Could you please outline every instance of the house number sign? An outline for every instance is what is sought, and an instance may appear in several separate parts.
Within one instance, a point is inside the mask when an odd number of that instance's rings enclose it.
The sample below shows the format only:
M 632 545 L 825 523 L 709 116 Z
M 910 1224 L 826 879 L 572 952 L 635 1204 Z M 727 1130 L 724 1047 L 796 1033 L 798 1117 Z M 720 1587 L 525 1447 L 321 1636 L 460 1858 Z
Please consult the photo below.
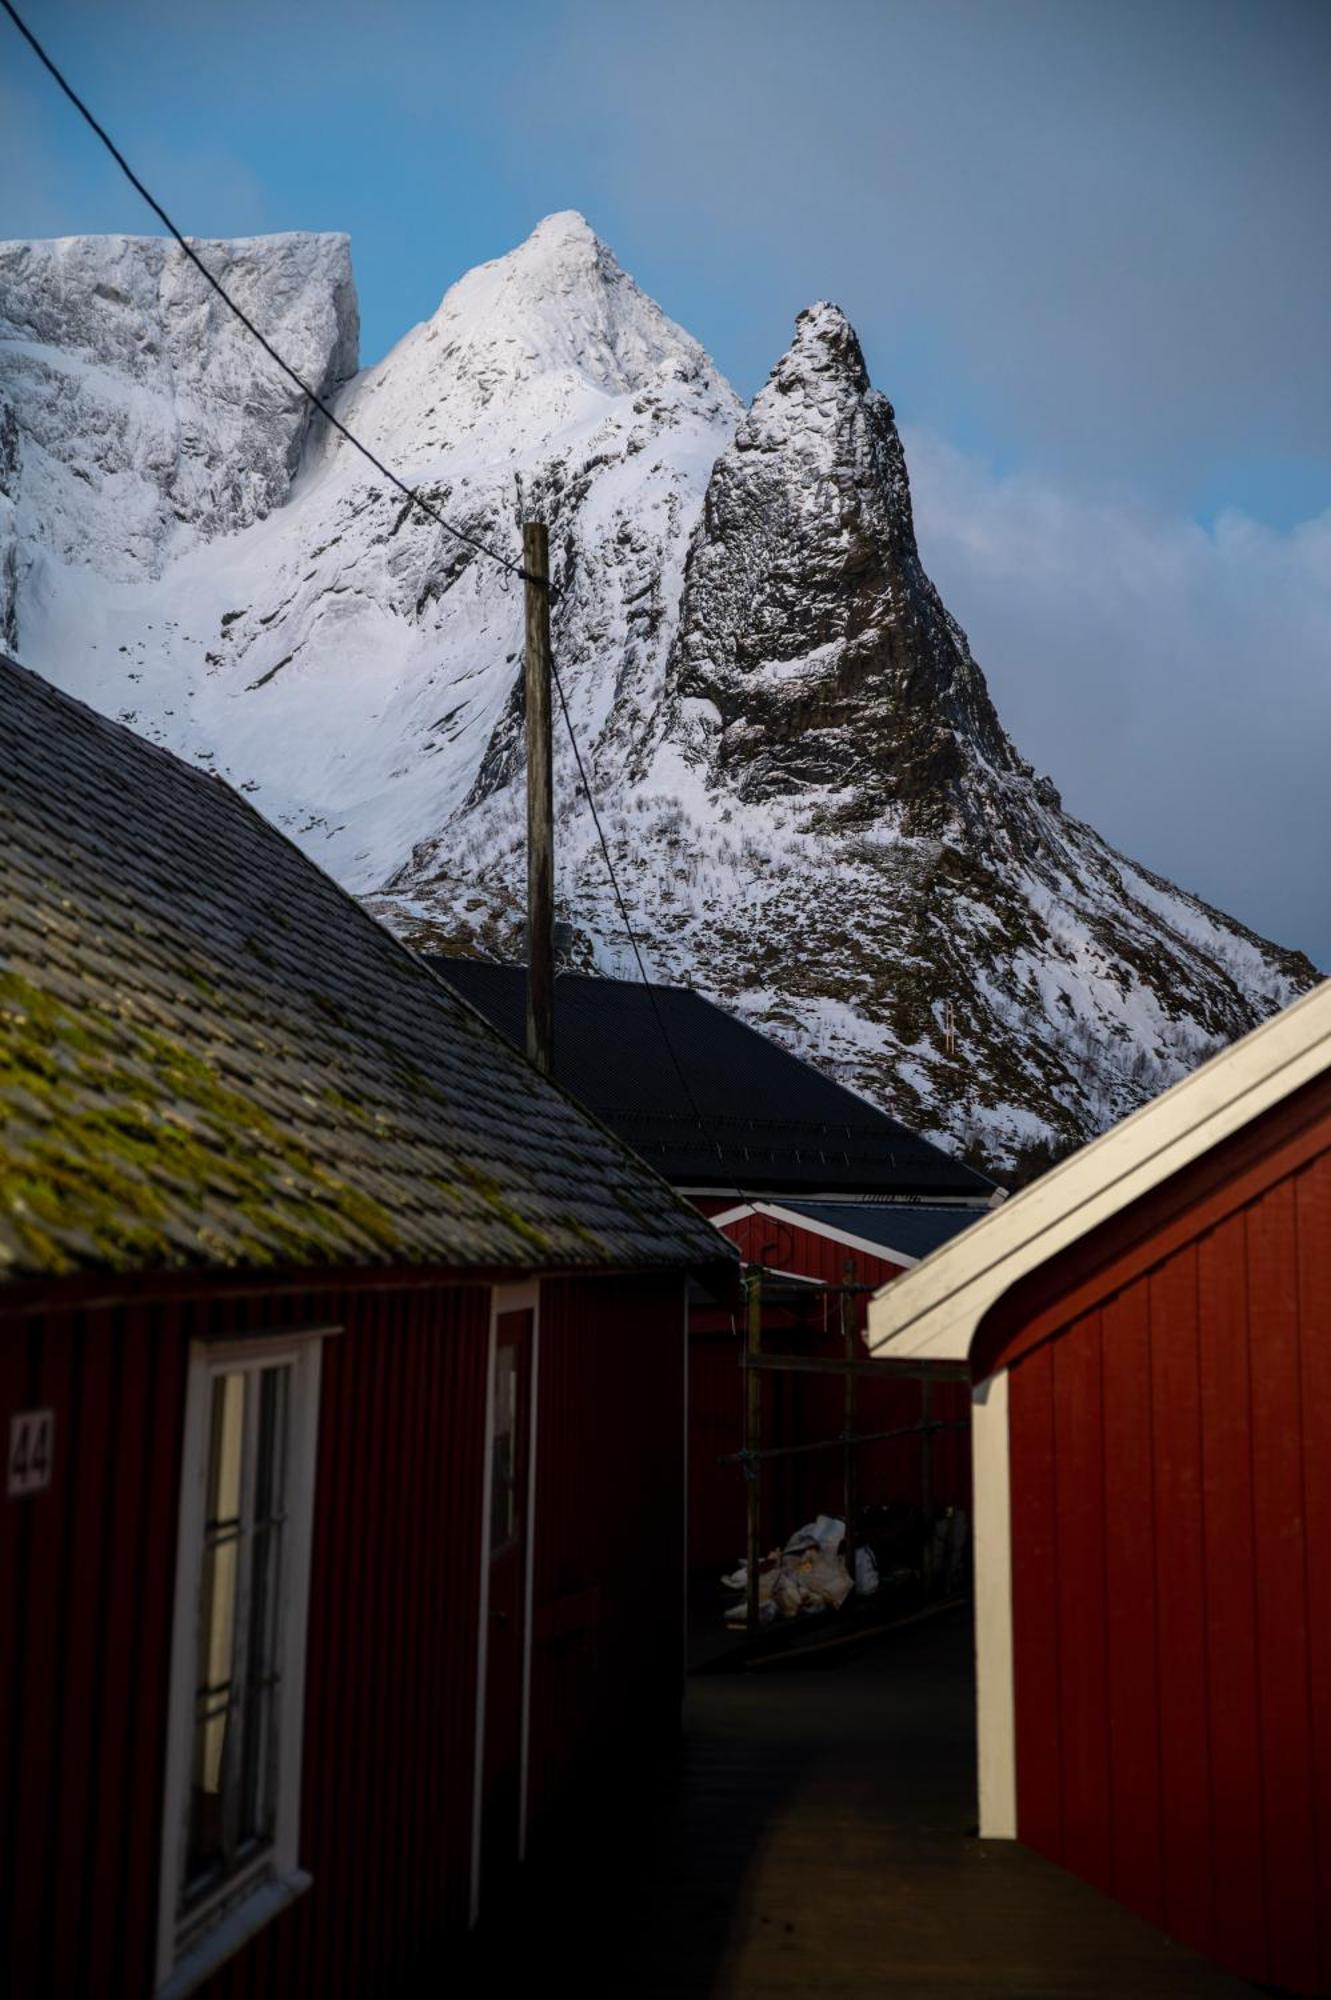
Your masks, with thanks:
M 7 1466 L 7 1493 L 9 1497 L 19 1497 L 36 1493 L 48 1488 L 51 1481 L 54 1429 L 54 1411 L 49 1409 L 21 1412 L 11 1417 Z

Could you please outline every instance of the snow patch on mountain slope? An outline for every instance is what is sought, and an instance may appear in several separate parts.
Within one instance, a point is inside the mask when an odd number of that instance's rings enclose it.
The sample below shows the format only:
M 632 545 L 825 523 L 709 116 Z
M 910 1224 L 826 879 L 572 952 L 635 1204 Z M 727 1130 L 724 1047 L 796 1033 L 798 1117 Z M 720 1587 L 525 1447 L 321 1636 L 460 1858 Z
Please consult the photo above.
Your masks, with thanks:
M 167 561 L 200 538 L 233 531 L 268 513 L 286 498 L 309 430 L 310 408 L 298 389 L 257 353 L 252 341 L 178 248 L 164 238 L 111 237 L 0 244 L 0 400 L 16 428 L 18 532 L 41 532 L 32 560 L 50 555 L 117 579 L 159 574 Z M 197 244 L 198 253 L 315 391 L 327 396 L 354 371 L 359 323 L 346 236 L 284 236 Z
M 696 343 L 641 292 L 579 215 L 550 216 L 517 251 L 466 275 L 376 368 L 355 375 L 355 307 L 345 238 L 283 237 L 200 249 L 365 442 L 467 534 L 517 562 L 523 517 L 548 521 L 556 581 L 554 651 L 620 880 L 655 975 L 694 983 L 921 1129 L 993 1151 L 1098 1130 L 1310 982 L 1313 969 L 1129 862 L 1069 815 L 1008 742 L 969 646 L 919 563 L 904 456 L 890 403 L 871 386 L 853 329 L 834 305 L 812 307 L 748 413 Z M 482 556 L 433 525 L 295 398 L 173 247 L 150 238 L 0 246 L 0 636 L 31 665 L 234 784 L 408 937 L 429 945 L 520 954 L 523 853 L 520 587 Z M 559 888 L 582 966 L 635 972 L 566 739 L 556 732 Z
M 302 469 L 277 513 L 238 509 L 226 539 L 200 539 L 218 526 L 207 508 L 168 566 L 157 544 L 135 562 L 82 562 L 77 532 L 51 533 L 72 508 L 67 485 L 55 505 L 23 442 L 28 559 L 19 599 L 17 645 L 57 681 L 236 783 L 354 890 L 372 890 L 403 865 L 422 838 L 518 770 L 522 592 L 491 563 L 414 512 L 344 441 L 316 420 Z M 642 735 L 657 712 L 687 545 L 711 464 L 737 419 L 739 405 L 700 347 L 642 294 L 578 216 L 551 216 L 518 251 L 463 278 L 382 363 L 352 379 L 336 399 L 337 415 L 466 533 L 517 562 L 522 515 L 534 510 L 548 519 L 561 594 L 554 622 L 567 695 L 585 737 Z M 1 346 L 0 361 L 19 405 L 30 402 L 22 355 Z M 62 441 L 80 484 L 96 484 L 73 423 Z M 207 440 L 207 461 L 236 455 L 227 423 Z M 323 239 L 307 239 L 312 290 L 323 284 Z M 136 394 L 138 361 L 110 343 L 111 366 L 129 369 Z M 81 283 L 97 264 L 95 243 L 83 245 Z M 118 240 L 106 252 L 114 275 L 129 254 Z M 136 462 L 142 485 L 151 490 L 157 459 Z M 302 239 L 279 239 L 284 266 Z M 134 268 L 154 263 L 139 243 Z M 23 273 L 17 254 L 0 272 Z

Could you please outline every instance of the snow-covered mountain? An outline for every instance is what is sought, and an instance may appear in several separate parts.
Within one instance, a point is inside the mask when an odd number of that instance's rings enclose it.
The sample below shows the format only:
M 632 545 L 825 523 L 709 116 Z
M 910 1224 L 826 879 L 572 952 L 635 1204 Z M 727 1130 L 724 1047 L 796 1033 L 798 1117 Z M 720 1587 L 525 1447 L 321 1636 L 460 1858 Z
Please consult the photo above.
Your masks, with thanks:
M 914 539 L 907 472 L 890 402 L 870 387 L 855 334 L 835 306 L 815 305 L 747 413 L 700 347 L 639 290 L 579 215 L 558 214 L 507 257 L 468 273 L 379 366 L 355 375 L 356 311 L 346 239 L 302 235 L 200 245 L 200 252 L 353 431 L 464 530 L 517 559 L 524 516 L 548 520 L 557 582 L 555 654 L 617 865 L 655 973 L 692 981 L 920 1127 L 1003 1154 L 1039 1138 L 1089 1135 L 1311 984 L 1315 970 L 1112 851 L 1024 764 L 1004 734 L 967 643 L 925 574 Z M 517 954 L 522 883 L 521 591 L 492 564 L 421 517 L 302 404 L 172 245 L 118 237 L 0 246 L 0 636 L 25 663 L 233 782 L 413 942 Z M 588 812 L 562 741 L 558 751 L 560 896 L 578 931 L 577 963 L 631 970 Z

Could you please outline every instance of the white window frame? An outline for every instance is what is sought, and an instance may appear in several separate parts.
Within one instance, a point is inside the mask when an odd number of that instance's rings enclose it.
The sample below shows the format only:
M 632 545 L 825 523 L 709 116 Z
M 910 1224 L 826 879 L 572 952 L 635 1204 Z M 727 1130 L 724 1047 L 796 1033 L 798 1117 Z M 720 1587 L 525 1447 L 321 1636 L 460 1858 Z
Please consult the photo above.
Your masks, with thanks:
M 312 1882 L 299 1865 L 299 1821 L 309 1577 L 315 1489 L 322 1340 L 342 1330 L 326 1326 L 190 1344 L 186 1395 L 170 1673 L 160 1875 L 157 1969 L 158 2000 L 181 2000 Z M 244 1873 L 230 1877 L 182 1923 L 177 1913 L 187 1844 L 197 1668 L 198 1605 L 202 1581 L 213 1384 L 217 1375 L 290 1366 L 286 1519 L 279 1601 L 280 1671 L 274 1840 Z
M 488 1661 L 490 1545 L 495 1380 L 499 1317 L 512 1312 L 531 1312 L 532 1332 L 529 1393 L 526 1536 L 519 1813 L 519 1862 L 525 1859 L 527 1844 L 535 1557 L 541 1314 L 541 1285 L 539 1279 L 491 1287 L 487 1345 L 476 1697 L 474 1748 L 469 1923 L 473 1929 L 480 1919 L 482 1888 L 482 1850 Z

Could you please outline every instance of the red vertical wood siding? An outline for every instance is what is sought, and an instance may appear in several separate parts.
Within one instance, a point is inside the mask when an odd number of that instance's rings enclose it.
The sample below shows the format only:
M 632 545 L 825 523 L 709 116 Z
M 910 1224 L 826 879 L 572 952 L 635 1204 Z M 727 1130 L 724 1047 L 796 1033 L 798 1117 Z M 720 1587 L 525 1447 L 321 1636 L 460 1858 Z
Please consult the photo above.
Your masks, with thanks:
M 1157 1537 L 1153 1452 L 1150 1324 L 1146 1289 L 1137 1286 L 1108 1299 L 1100 1313 L 1104 1440 L 1105 1616 L 1106 1658 L 1113 1663 L 1105 1695 L 1110 1775 L 1109 1826 L 1112 1870 L 1105 1887 L 1154 1921 L 1163 1921 L 1161 1770 L 1157 1737 L 1140 1727 L 1140 1717 L 1157 1713 L 1159 1692 L 1156 1608 L 1160 1566 L 1169 1556 Z M 1051 1586 L 1050 1611 L 1058 1601 Z
M 1106 1567 L 1103 1449 L 1101 1426 L 1101 1330 L 1098 1314 L 1091 1314 L 1080 1326 L 1077 1339 L 1057 1343 L 1052 1350 L 1053 1431 L 1060 1444 L 1054 1458 L 1054 1511 L 1057 1524 L 1062 1632 L 1059 1690 L 1059 1732 L 1062 1745 L 1062 1839 L 1067 1865 L 1097 1881 L 1106 1881 L 1110 1870 L 1108 1827 L 1109 1766 L 1105 1648 L 1098 1613 L 1104 1602 Z
M 1260 1743 L 1260 1668 L 1256 1614 L 1258 1543 L 1255 1531 L 1251 1459 L 1249 1298 L 1245 1218 L 1241 1213 L 1220 1224 L 1198 1243 L 1198 1322 L 1205 1331 L 1206 1366 L 1201 1372 L 1206 1621 L 1211 1776 L 1218 1820 L 1231 1830 L 1213 1849 L 1216 1953 L 1232 1963 L 1263 1964 L 1269 1947 L 1264 1880 L 1264 1784 Z
M 1329 1156 L 1298 1177 L 1295 1183 L 1298 1264 L 1303 1446 L 1305 1554 L 1306 1561 L 1311 1755 L 1310 1774 L 1317 1815 L 1315 1906 L 1322 1912 L 1320 1956 L 1322 1990 L 1331 1991 L 1331 1857 L 1331 1325 L 1331 1160 Z
M 744 1415 L 741 1335 L 730 1327 L 728 1315 L 695 1309 L 691 1318 L 688 1359 L 689 1467 L 688 1561 L 691 1572 L 726 1572 L 742 1558 L 745 1545 L 745 1496 L 738 1467 L 720 1462 L 742 1445 Z
M 690 1352 L 690 1473 L 689 1562 L 693 1571 L 729 1568 L 742 1557 L 745 1544 L 745 1486 L 738 1467 L 718 1465 L 719 1457 L 738 1451 L 743 1443 L 742 1312 L 731 1329 L 729 1316 L 705 1310 L 695 1313 Z M 879 1288 L 902 1275 L 903 1266 L 761 1214 L 728 1224 L 723 1231 L 747 1261 L 830 1285 L 843 1283 L 848 1258 L 854 1265 L 853 1283 Z M 839 1514 L 843 1506 L 842 1456 L 839 1448 L 764 1465 L 761 1477 L 763 1546 L 776 1545 L 817 1513 Z M 764 1384 L 763 1443 L 767 1447 L 839 1438 L 844 1426 L 843 1385 L 836 1377 L 769 1376 Z M 933 1433 L 929 1484 L 933 1506 L 971 1508 L 969 1392 L 965 1383 L 938 1381 L 930 1386 L 930 1414 L 961 1427 Z M 864 1506 L 921 1503 L 922 1459 L 919 1438 L 905 1437 L 858 1448 L 859 1491 Z M 904 1375 L 899 1381 L 861 1377 L 856 1384 L 856 1432 L 870 1434 L 915 1425 L 924 1413 L 921 1383 Z M 765 1349 L 840 1358 L 844 1351 L 837 1297 L 816 1303 L 812 1331 L 797 1331 L 794 1316 L 773 1303 L 764 1312 Z M 869 1293 L 854 1300 L 862 1354 Z
M 677 1727 L 682 1686 L 683 1624 L 685 1293 L 681 1282 L 544 1283 L 541 1301 L 533 1570 L 533 1631 L 528 1800 L 532 1827 L 548 1819 L 573 1775 L 625 1748 L 632 1754 Z
M 56 1413 L 52 1487 L 24 1500 L 4 1500 L 3 1590 L 6 1609 L 0 1639 L 7 1780 L 0 1792 L 0 1928 L 12 1992 L 33 1995 L 150 1990 L 170 1614 L 184 1373 L 184 1348 L 173 1337 L 160 1338 L 144 1316 L 105 1311 L 95 1314 L 55 1313 L 0 1328 L 5 1397 L 0 1423 L 16 1408 L 50 1406 Z
M 1059 1519 L 1055 1482 L 1053 1366 L 1052 1348 L 1044 1345 L 1013 1370 L 1009 1404 L 1012 1549 L 1021 1551 L 1012 1573 L 1015 1719 L 1019 1751 L 1017 1771 L 1018 1824 L 1026 1841 L 1060 1861 L 1063 1855 L 1061 1664 L 1059 1644 Z
M 1331 1121 L 1295 1162 L 1247 1184 L 1229 1214 L 1212 1186 L 1193 1236 L 1172 1215 L 1170 1241 L 1153 1256 L 1150 1237 L 1104 1270 L 1101 1300 L 1062 1324 L 1048 1304 L 1028 1335 L 1016 1327 L 997 1359 L 1009 1365 L 1018 1816 L 1021 1837 L 1244 1976 L 1302 1993 L 1331 1992 Z
M 1266 1879 L 1270 1925 L 1271 1980 L 1292 1986 L 1316 1950 L 1316 1803 L 1313 1795 L 1304 1474 L 1299 1349 L 1297 1244 L 1294 1182 L 1277 1185 L 1247 1212 L 1247 1254 L 1252 1293 L 1260 1301 L 1251 1389 L 1254 1524 L 1259 1554 L 1256 1568 L 1260 1698 L 1259 1727 L 1268 1811 L 1265 1820 Z M 1331 1301 L 1326 1301 L 1321 1338 L 1331 1335 Z M 1331 1799 L 1323 1802 L 1331 1838 Z
M 295 1992 L 360 1995 L 406 1980 L 465 1919 L 469 1881 L 488 1288 L 440 1287 L 131 1306 L 0 1323 L 0 1416 L 47 1404 L 55 1409 L 54 1480 L 49 1492 L 0 1504 L 0 1572 L 7 1612 L 0 1634 L 0 1926 L 8 1990 L 26 1997 L 150 1993 L 153 1987 L 180 1461 L 188 1346 L 194 1334 L 333 1323 L 346 1330 L 324 1344 L 307 1668 L 301 1854 L 315 1885 L 201 1989 L 211 1997 Z
M 1159 1584 L 1156 1612 L 1162 1835 L 1164 1858 L 1164 1920 L 1166 1928 L 1208 1950 L 1213 1949 L 1212 1821 L 1204 1576 L 1196 1249 L 1187 1245 L 1147 1278 L 1151 1334 L 1152 1435 Z
M 301 1847 L 314 1887 L 202 1989 L 212 2000 L 278 1993 L 292 1967 L 298 1990 L 349 1996 L 399 1989 L 438 1964 L 446 1940 L 466 1922 L 470 1882 L 489 1291 L 479 1287 L 391 1290 L 309 1302 L 309 1318 L 343 1324 L 346 1332 L 325 1344 L 321 1392 L 320 1457 L 311 1581 Z

